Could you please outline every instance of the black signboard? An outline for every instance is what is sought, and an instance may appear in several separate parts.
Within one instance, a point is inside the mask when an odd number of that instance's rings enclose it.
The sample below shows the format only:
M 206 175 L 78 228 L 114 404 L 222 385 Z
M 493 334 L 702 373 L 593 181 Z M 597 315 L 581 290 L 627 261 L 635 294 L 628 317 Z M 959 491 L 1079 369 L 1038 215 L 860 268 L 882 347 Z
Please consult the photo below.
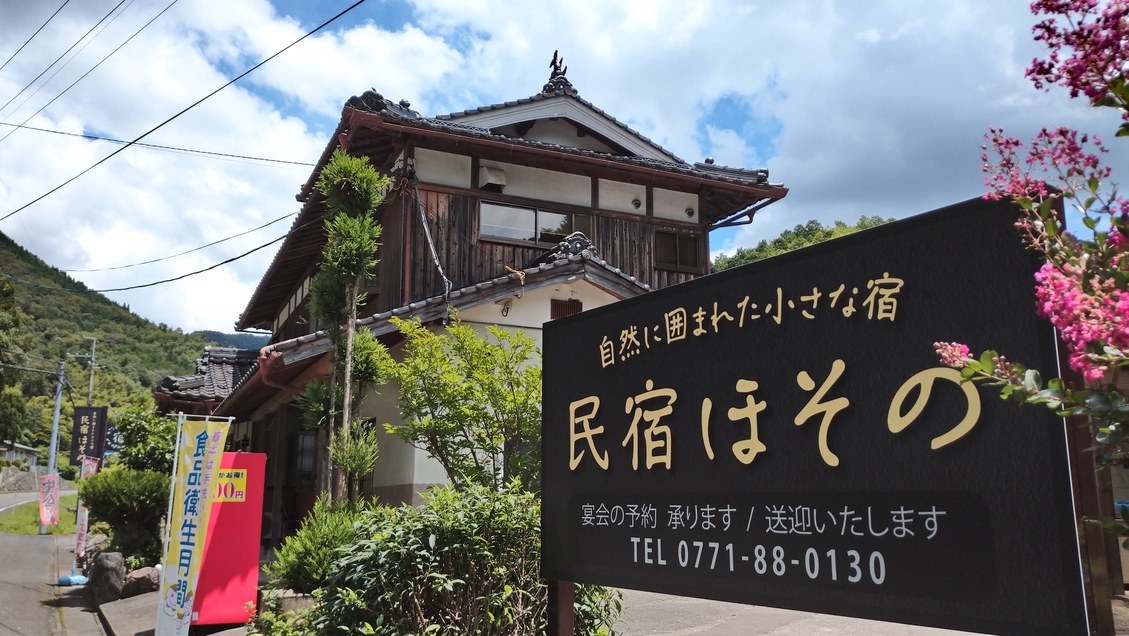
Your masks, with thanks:
M 112 421 L 107 421 L 105 438 L 104 443 L 104 454 L 111 454 L 121 452 L 122 443 L 121 434 L 119 430 Z
M 543 569 L 548 578 L 971 631 L 1016 635 L 1088 633 L 1063 421 L 1041 408 L 1016 409 L 992 388 L 960 383 L 957 371 L 940 366 L 932 345 L 937 341 L 961 341 L 977 351 L 990 348 L 1051 374 L 1057 367 L 1053 330 L 1035 315 L 1032 274 L 1039 264 L 1012 227 L 1018 211 L 1007 204 L 973 200 L 546 324 L 544 331 Z
M 70 460 L 71 464 L 78 465 L 82 456 L 102 458 L 103 454 L 106 429 L 107 407 L 75 407 L 74 411 Z

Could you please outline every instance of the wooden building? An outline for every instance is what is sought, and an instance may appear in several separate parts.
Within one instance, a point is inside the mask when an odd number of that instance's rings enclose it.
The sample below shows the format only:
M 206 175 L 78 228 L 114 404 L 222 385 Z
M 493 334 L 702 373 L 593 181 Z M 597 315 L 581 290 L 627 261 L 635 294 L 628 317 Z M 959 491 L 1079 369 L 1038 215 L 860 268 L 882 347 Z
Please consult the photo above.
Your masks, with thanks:
M 687 163 L 580 97 L 555 58 L 549 82 L 533 97 L 435 117 L 423 117 L 405 101 L 394 102 L 371 90 L 347 102 L 338 127 L 297 199 L 303 204 L 299 216 L 237 323 L 239 329 L 267 329 L 274 335 L 213 414 L 236 417 L 232 438 L 249 441 L 247 449 L 268 453 L 267 534 L 275 542 L 308 509 L 316 495 L 318 435 L 302 430 L 292 399 L 309 380 L 327 375 L 329 342 L 306 308 L 311 278 L 317 270 L 324 242 L 323 204 L 313 185 L 336 148 L 367 157 L 379 171 L 393 175 L 396 184 L 377 214 L 383 229 L 378 269 L 367 286 L 368 300 L 357 326 L 371 329 L 395 352 L 400 336 L 388 320 L 393 315 L 438 325 L 455 308 L 464 324 L 496 324 L 529 332 L 538 342 L 543 322 L 708 274 L 709 230 L 750 222 L 756 211 L 786 195 L 786 188 L 769 183 L 767 171 Z M 395 438 L 382 435 L 380 459 L 364 489 L 390 503 L 419 501 L 419 491 L 444 479 L 437 462 Z M 366 398 L 360 416 L 388 423 L 399 418 L 394 389 Z

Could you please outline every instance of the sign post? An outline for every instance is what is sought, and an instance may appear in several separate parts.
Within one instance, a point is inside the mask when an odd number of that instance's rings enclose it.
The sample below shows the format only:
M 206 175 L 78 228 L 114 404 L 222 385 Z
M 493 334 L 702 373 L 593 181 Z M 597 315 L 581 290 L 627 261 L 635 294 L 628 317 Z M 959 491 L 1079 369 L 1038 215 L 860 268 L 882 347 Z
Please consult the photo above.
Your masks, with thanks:
M 1035 314 L 1032 276 L 1039 264 L 1012 227 L 1018 213 L 1010 204 L 974 200 L 549 323 L 544 328 L 542 567 L 547 578 L 993 634 L 1053 635 L 1089 633 L 1064 421 L 1043 408 L 1016 409 L 991 388 L 962 383 L 958 371 L 940 366 L 932 345 L 938 341 L 963 341 L 976 350 L 995 349 L 1051 374 L 1057 369 L 1054 330 Z

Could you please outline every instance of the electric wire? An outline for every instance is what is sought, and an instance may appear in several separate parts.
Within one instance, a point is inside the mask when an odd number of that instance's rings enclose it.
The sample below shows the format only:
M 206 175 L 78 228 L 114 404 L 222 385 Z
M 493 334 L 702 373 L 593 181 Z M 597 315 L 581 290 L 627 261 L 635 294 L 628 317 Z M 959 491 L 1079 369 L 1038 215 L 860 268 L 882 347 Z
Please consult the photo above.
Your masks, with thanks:
M 179 0 L 172 0 L 172 2 L 163 9 L 155 16 L 147 22 L 129 37 L 105 56 L 96 64 L 40 108 L 26 118 L 20 125 L 25 124 L 48 107 L 65 94 L 72 88 L 80 82 L 123 47 L 127 44 L 135 37 L 155 21 L 169 9 Z M 15 132 L 16 128 L 0 138 L 0 142 L 2 142 Z M 39 87 L 46 86 L 47 82 Z M 35 94 L 34 92 L 28 99 Z M 49 83 L 51 78 L 47 79 Z M 53 73 L 52 78 L 55 77 Z
M 135 0 L 128 0 L 128 4 L 96 32 L 93 36 L 86 38 L 81 47 L 62 64 L 57 67 L 52 73 L 17 105 L 12 110 L 6 118 L 15 114 L 29 101 L 42 90 L 64 69 L 72 62 L 96 39 L 132 5 Z M 42 110 L 41 109 L 26 119 L 25 122 Z M 54 102 L 53 98 L 49 103 Z
M 136 138 L 115 151 L 54 188 L 0 218 L 1 222 L 52 194 L 123 151 L 162 127 L 174 120 L 221 91 L 283 53 L 308 37 L 319 31 L 365 2 L 365 0 L 358 0 L 351 5 L 331 18 L 272 55 L 258 63 L 231 80 Z
M 96 28 L 112 15 L 127 0 L 122 0 L 117 4 L 106 15 L 93 26 L 81 37 L 41 72 L 34 79 L 18 92 L 2 106 L 0 106 L 0 111 L 4 110 L 13 101 L 21 94 L 28 89 L 45 74 L 56 64 L 88 36 Z
M 72 293 L 96 293 L 100 294 L 146 288 L 177 281 L 207 272 L 239 260 L 285 239 L 299 230 L 303 229 L 323 219 L 323 216 L 319 215 L 277 238 L 243 253 L 207 267 L 171 278 L 140 284 L 116 288 L 98 289 L 82 289 L 50 286 L 20 279 L 0 271 L 0 276 L 7 278 L 15 283 L 22 285 L 39 289 Z
M 233 154 L 146 143 L 142 142 L 134 142 L 135 146 L 153 149 L 235 159 L 311 167 L 317 165 L 312 163 Z M 131 142 L 114 138 L 101 136 L 61 131 L 4 122 L 0 122 L 0 126 L 4 126 L 58 135 L 75 137 L 97 141 L 103 141 L 118 144 L 127 144 Z
M 43 357 L 32 354 L 11 349 L 0 348 L 0 352 L 10 353 L 32 359 L 55 363 L 58 359 L 43 358 Z
M 58 370 L 47 370 L 21 366 L 8 363 L 0 362 L 0 367 L 9 368 L 25 371 L 43 373 L 51 375 L 56 375 Z
M 243 236 L 267 227 L 285 219 L 295 215 L 297 213 L 290 213 L 268 222 L 255 228 L 194 248 L 175 254 L 151 260 L 130 264 L 102 268 L 84 269 L 65 269 L 60 271 L 71 273 L 82 273 L 108 271 L 124 269 L 156 263 L 185 255 L 211 247 L 235 238 Z
M 68 4 L 70 0 L 65 0 L 63 3 L 21 46 L 0 66 L 0 70 L 1 70 L 24 49 L 39 32 L 49 24 L 54 17 Z

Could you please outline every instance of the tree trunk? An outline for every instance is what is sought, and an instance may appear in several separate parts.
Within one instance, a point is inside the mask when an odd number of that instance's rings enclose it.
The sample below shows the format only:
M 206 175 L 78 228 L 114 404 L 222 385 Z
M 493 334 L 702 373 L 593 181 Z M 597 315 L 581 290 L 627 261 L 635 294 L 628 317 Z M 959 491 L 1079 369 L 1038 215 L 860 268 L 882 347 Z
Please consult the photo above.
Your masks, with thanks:
M 346 321 L 344 351 L 342 420 L 340 434 L 346 436 L 350 435 L 353 414 L 352 409 L 353 384 L 352 380 L 353 356 L 353 350 L 356 318 L 358 313 L 357 302 L 361 281 L 361 277 L 355 277 L 346 293 L 346 300 L 349 313 Z M 341 474 L 337 479 L 337 486 L 342 488 L 345 475 Z

